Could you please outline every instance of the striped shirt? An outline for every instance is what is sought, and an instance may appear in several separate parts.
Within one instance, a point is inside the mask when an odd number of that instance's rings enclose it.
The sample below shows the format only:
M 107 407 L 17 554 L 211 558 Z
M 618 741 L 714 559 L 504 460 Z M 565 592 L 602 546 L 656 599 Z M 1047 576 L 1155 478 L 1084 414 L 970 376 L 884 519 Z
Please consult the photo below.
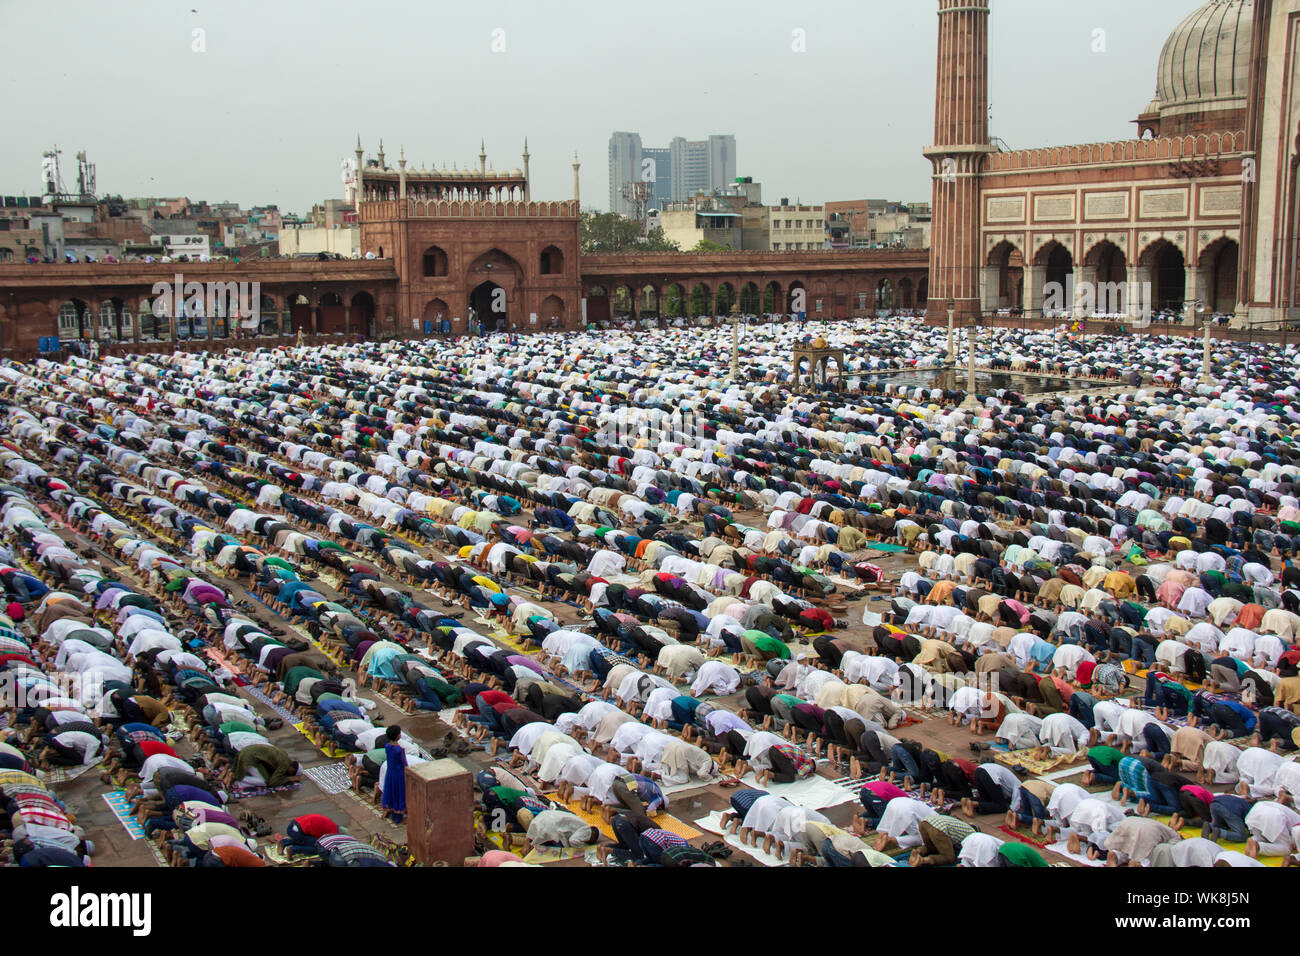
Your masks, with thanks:
M 351 865 L 364 859 L 388 861 L 382 852 L 345 834 L 339 833 L 320 837 L 317 841 L 318 849 L 321 854 L 327 856 L 333 855 L 345 865 Z

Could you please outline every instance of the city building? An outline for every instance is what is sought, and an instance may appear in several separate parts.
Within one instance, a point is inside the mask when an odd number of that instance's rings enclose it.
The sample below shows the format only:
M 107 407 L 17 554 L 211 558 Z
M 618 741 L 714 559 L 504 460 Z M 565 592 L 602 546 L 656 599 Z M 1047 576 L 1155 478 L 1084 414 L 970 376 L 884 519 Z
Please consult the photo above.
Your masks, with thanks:
M 927 249 L 929 245 L 930 204 L 872 199 L 829 202 L 825 203 L 827 238 L 831 248 L 872 248 L 893 247 L 913 249 Z
M 808 251 L 830 248 L 827 237 L 826 224 L 826 215 L 823 205 L 789 204 L 788 200 L 783 198 L 780 203 L 767 209 L 769 228 L 769 248 L 773 251 Z
M 608 150 L 609 169 L 609 210 L 627 217 L 637 217 L 636 203 L 627 194 L 628 185 L 645 184 L 644 210 L 663 210 L 670 202 L 687 202 L 700 193 L 712 193 L 731 185 L 736 177 L 736 145 L 734 135 L 711 135 L 704 140 L 689 141 L 682 137 L 673 138 L 668 147 L 645 147 L 638 133 L 619 131 L 611 134 Z
M 669 147 L 669 156 L 672 197 L 674 201 L 683 201 L 700 192 L 710 192 L 724 187 L 736 178 L 736 145 L 734 135 L 709 135 L 706 140 L 688 141 L 681 137 L 672 138 Z
M 360 228 L 356 223 L 345 225 L 339 223 L 329 226 L 318 225 L 302 222 L 284 222 L 278 235 L 278 252 L 284 256 L 319 255 L 354 257 L 361 255 Z
M 664 229 L 665 238 L 676 243 L 684 251 L 695 249 L 700 242 L 713 243 L 723 249 L 738 251 L 769 250 L 768 209 L 762 205 L 761 186 L 750 177 L 737 178 L 729 186 L 706 193 L 702 192 L 684 201 L 669 201 L 654 221 Z
M 625 185 L 642 182 L 642 144 L 640 134 L 628 132 L 613 132 L 610 137 L 608 149 L 609 211 L 630 218 L 633 214 L 633 204 L 624 194 Z
M 649 175 L 650 190 L 647 199 L 647 210 L 662 210 L 669 202 L 673 201 L 673 184 L 671 158 L 671 150 L 667 148 L 651 148 L 643 147 L 641 151 L 641 163 L 643 172 Z

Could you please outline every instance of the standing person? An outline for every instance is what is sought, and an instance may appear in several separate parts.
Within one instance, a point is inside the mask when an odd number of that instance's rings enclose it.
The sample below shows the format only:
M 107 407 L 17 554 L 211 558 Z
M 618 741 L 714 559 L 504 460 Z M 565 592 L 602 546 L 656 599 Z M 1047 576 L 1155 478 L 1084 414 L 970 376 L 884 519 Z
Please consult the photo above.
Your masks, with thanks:
M 392 815 L 394 823 L 399 824 L 403 822 L 405 810 L 405 770 L 407 763 L 405 750 L 398 742 L 401 736 L 401 728 L 397 725 L 392 725 L 386 729 L 387 742 L 385 746 L 385 776 L 383 788 L 382 803 L 383 809 Z

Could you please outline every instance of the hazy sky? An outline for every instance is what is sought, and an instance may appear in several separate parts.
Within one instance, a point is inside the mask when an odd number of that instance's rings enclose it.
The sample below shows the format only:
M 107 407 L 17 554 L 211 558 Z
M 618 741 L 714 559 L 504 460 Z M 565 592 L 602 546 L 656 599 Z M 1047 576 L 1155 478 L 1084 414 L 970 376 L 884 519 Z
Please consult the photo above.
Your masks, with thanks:
M 310 0 L 0 0 L 0 32 L 9 54 L 0 81 L 0 194 L 40 193 L 40 153 L 56 144 L 63 150 L 65 184 L 75 182 L 75 152 L 84 148 L 97 165 L 98 192 L 278 204 L 285 211 L 306 212 L 314 201 L 341 195 L 340 159 L 351 156 L 358 132 L 369 155 L 382 137 L 391 165 L 401 145 L 414 164 L 476 164 L 481 137 L 496 169 L 518 167 L 524 135 L 530 140 L 534 198 L 570 198 L 573 151 L 579 151 L 583 205 L 608 205 L 607 144 L 611 130 L 637 131 L 646 145 L 665 146 L 671 137 L 731 133 L 737 137 L 738 172 L 762 182 L 765 200 L 929 199 L 929 167 L 919 152 L 932 138 L 937 20 L 935 0 L 458 0 Z M 1201 0 L 991 0 L 991 131 L 1013 148 L 1131 138 L 1134 119 L 1154 93 L 1156 60 L 1166 36 Z M 803 31 L 805 52 L 795 52 L 796 30 Z

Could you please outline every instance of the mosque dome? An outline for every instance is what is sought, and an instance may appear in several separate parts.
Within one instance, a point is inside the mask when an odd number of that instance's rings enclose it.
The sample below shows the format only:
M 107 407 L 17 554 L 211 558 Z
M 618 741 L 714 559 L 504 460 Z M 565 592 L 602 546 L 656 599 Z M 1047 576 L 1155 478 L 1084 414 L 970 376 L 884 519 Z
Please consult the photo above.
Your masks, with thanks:
M 1178 25 L 1165 42 L 1158 62 L 1156 98 L 1161 118 L 1161 135 L 1167 135 L 1216 129 L 1243 129 L 1248 94 L 1254 0 L 1208 0 Z

